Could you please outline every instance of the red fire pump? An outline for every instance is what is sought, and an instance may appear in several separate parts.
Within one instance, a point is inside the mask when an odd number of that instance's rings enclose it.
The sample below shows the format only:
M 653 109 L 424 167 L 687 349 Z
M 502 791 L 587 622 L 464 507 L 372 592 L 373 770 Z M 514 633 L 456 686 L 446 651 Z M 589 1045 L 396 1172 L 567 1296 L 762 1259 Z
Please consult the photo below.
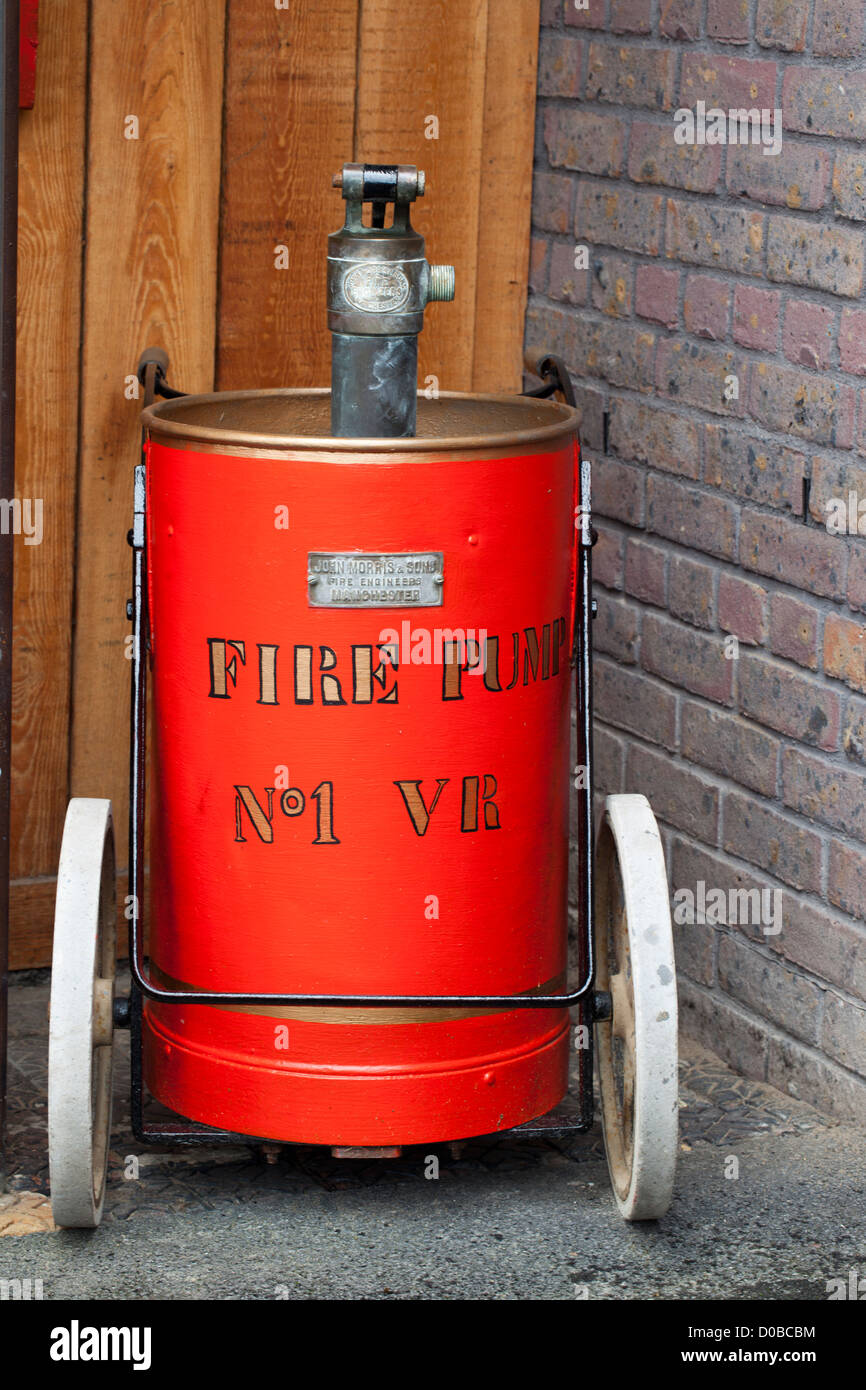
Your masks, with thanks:
M 592 1125 L 594 1034 L 608 1162 L 618 1207 L 629 1220 L 660 1216 L 670 1204 L 677 1136 L 676 998 L 666 877 L 658 828 L 643 796 L 608 796 L 596 842 L 592 829 L 590 467 L 580 460 L 571 386 L 558 358 L 534 363 L 545 384 L 524 397 L 417 392 L 417 337 L 429 301 L 453 298 L 453 270 L 429 265 L 409 214 L 424 177 L 410 166 L 344 166 L 345 226 L 329 240 L 328 289 L 332 390 L 268 390 L 185 396 L 167 386 L 165 354 L 146 351 L 140 367 L 146 398 L 142 463 L 135 469 L 130 833 L 129 997 L 115 997 L 115 875 L 110 802 L 75 798 L 68 809 L 59 871 L 51 1016 L 49 1114 L 52 1199 L 58 1225 L 95 1226 L 102 1212 L 109 1133 L 113 1029 L 132 1029 L 132 1127 L 140 1142 L 315 1144 L 341 1155 L 392 1155 L 405 1146 L 508 1133 L 563 1135 Z M 145 740 L 151 682 L 150 892 L 145 896 Z M 567 911 L 570 833 L 575 844 L 578 932 L 568 972 Z M 146 1092 L 179 1118 L 150 1119 Z M 578 752 L 569 750 L 573 684 Z

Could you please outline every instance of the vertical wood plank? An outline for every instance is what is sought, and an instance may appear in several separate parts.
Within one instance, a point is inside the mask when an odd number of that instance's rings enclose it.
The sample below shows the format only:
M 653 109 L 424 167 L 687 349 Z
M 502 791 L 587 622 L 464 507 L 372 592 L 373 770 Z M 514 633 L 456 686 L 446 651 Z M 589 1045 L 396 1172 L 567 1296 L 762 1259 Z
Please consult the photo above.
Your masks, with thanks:
M 540 9 L 540 0 L 519 0 L 511 5 L 491 5 L 488 22 L 480 201 L 472 390 L 515 392 L 521 390 L 524 325 L 529 264 L 530 222 Z
M 327 385 L 330 374 L 330 343 L 326 320 L 325 278 L 327 234 L 340 226 L 343 202 L 331 186 L 331 176 L 352 158 L 358 13 L 358 0 L 333 0 L 327 5 L 291 3 L 287 9 L 229 0 L 217 381 L 220 388 Z M 287 248 L 288 267 L 277 265 L 279 245 Z
M 330 366 L 324 290 L 325 239 L 343 213 L 329 178 L 346 158 L 414 162 L 427 170 L 430 196 L 416 205 L 415 223 L 428 239 L 428 256 L 457 265 L 458 300 L 431 308 L 421 340 L 421 374 L 437 374 L 443 389 L 518 389 L 531 181 L 538 0 L 497 8 L 485 0 L 424 6 L 423 16 L 395 0 L 338 0 L 329 8 L 291 4 L 286 11 L 236 0 L 92 1 L 84 324 L 79 322 L 88 0 L 43 0 L 38 102 L 22 119 L 18 495 L 43 501 L 43 544 L 17 547 L 13 840 L 17 941 L 38 916 L 37 938 L 46 934 L 67 792 L 112 796 L 121 827 L 127 803 L 127 665 L 124 659 L 131 470 L 137 456 L 139 402 L 124 397 L 124 382 L 146 342 L 161 341 L 171 353 L 173 378 L 187 390 L 211 388 L 218 262 L 220 278 L 217 385 L 325 384 Z M 218 239 L 224 57 L 227 65 L 220 245 Z M 289 247 L 289 270 L 276 269 L 273 248 L 282 241 Z M 79 331 L 83 332 L 81 419 L 77 422 Z M 139 140 L 123 139 L 127 116 L 139 118 Z M 73 682 L 72 565 L 77 565 Z M 438 140 L 424 139 L 430 115 L 439 120 Z M 75 453 L 80 429 L 77 535 Z M 227 3 L 229 52 L 222 53 Z M 44 948 L 32 942 L 28 963 Z
M 478 262 L 478 236 L 488 14 L 488 0 L 464 0 L 462 4 L 432 3 L 420 9 L 401 0 L 365 0 L 361 10 L 356 161 L 410 163 L 425 169 L 427 192 L 413 207 L 412 222 L 427 240 L 427 259 L 456 266 L 455 302 L 431 306 L 425 316 L 425 328 L 419 340 L 419 379 L 435 374 L 443 390 L 469 390 L 472 386 Z M 426 138 L 434 129 L 432 118 L 438 123 L 438 138 Z
M 10 887 L 11 921 L 10 942 L 10 968 L 16 970 L 51 965 L 57 876 L 11 880 Z M 118 952 L 121 957 L 126 954 L 128 921 L 125 916 L 125 899 L 127 892 L 127 875 L 121 872 L 117 878 Z
M 23 536 L 16 540 L 13 689 L 12 878 L 55 874 L 67 799 L 78 412 L 81 252 L 84 170 L 87 0 L 43 0 L 40 12 L 39 83 L 35 108 L 21 113 L 19 136 L 18 342 L 16 496 L 32 503 L 31 525 L 41 516 L 41 543 L 27 545 Z M 13 932 L 18 936 L 17 903 L 13 893 Z
M 123 645 L 129 629 L 124 610 L 130 582 L 130 561 L 125 536 L 130 523 L 133 467 L 137 460 L 140 403 L 124 398 L 124 384 L 144 346 L 157 342 L 169 350 L 172 379 L 188 392 L 211 389 L 213 372 L 223 81 L 225 0 L 165 0 L 131 4 L 124 0 L 92 0 L 83 372 L 71 772 L 72 794 L 111 796 L 119 829 L 119 858 L 123 863 L 128 792 L 128 668 Z

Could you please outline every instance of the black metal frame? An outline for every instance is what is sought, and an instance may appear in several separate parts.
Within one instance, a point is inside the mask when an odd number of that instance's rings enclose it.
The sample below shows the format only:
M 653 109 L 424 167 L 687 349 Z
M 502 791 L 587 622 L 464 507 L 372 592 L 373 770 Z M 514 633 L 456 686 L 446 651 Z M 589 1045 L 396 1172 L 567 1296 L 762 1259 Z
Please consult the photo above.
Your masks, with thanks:
M 129 874 L 132 909 L 129 918 L 129 954 L 132 982 L 129 1000 L 115 1002 L 115 1024 L 131 1028 L 132 1131 L 141 1142 L 197 1144 L 273 1142 L 253 1136 L 214 1129 L 195 1122 L 145 1122 L 141 1034 L 144 997 L 162 1004 L 241 1006 L 288 1006 L 398 1008 L 461 1007 L 527 1009 L 580 1007 L 581 1019 L 589 1028 L 589 1047 L 582 1049 L 577 1116 L 570 1114 L 567 1100 L 548 1115 L 500 1133 L 556 1135 L 584 1131 L 592 1125 L 592 1022 L 609 1014 L 608 999 L 592 994 L 595 968 L 592 933 L 594 862 L 592 798 L 591 585 L 591 552 L 595 539 L 590 517 L 590 468 L 587 460 L 581 462 L 581 513 L 575 518 L 577 562 L 572 663 L 575 679 L 577 718 L 577 761 L 586 771 L 578 790 L 577 841 L 582 868 L 578 876 L 578 919 L 583 928 L 578 953 L 583 980 L 576 990 L 553 994 L 485 995 L 339 995 L 296 993 L 202 991 L 160 988 L 145 972 L 143 934 L 147 688 L 148 596 L 146 578 L 147 518 L 143 436 L 141 463 L 135 467 L 133 527 L 127 536 L 133 553 L 133 596 L 127 612 L 133 623 L 130 763 Z M 164 356 L 155 351 L 142 357 L 138 372 L 145 386 L 145 405 L 158 394 L 173 398 L 183 394 L 166 385 Z
M 17 0 L 6 0 L 0 11 L 0 496 L 10 500 L 14 495 L 17 255 L 19 54 L 19 8 Z M 11 715 L 13 536 L 9 533 L 0 544 L 0 767 L 3 771 L 0 780 L 0 1191 L 5 1190 L 8 972 L 9 925 L 9 866 Z

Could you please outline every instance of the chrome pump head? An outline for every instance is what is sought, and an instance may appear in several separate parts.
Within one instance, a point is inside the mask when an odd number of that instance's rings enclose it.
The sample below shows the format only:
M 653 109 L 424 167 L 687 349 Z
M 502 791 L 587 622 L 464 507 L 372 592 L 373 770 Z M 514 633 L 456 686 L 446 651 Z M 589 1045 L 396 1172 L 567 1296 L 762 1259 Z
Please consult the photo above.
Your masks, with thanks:
M 332 335 L 331 431 L 335 437 L 413 437 L 416 429 L 417 367 L 417 336 L 423 327 L 424 309 L 430 301 L 454 299 L 454 267 L 427 264 L 423 237 L 412 228 L 409 217 L 410 204 L 424 193 L 425 175 L 414 166 L 346 164 L 332 182 L 341 189 L 346 206 L 345 225 L 328 239 L 328 325 Z M 363 204 L 372 204 L 371 226 L 363 225 Z M 387 204 L 393 204 L 393 224 L 385 226 Z

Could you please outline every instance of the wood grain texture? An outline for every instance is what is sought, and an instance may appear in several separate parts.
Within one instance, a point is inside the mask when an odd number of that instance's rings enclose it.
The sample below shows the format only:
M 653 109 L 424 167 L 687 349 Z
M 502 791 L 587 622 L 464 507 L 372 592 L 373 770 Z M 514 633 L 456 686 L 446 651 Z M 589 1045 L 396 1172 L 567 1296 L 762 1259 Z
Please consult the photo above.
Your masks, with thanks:
M 364 0 L 361 13 L 355 161 L 362 162 L 384 161 L 419 165 L 426 172 L 426 194 L 413 207 L 412 222 L 425 237 L 427 260 L 455 265 L 457 291 L 453 303 L 435 304 L 426 312 L 424 330 L 419 339 L 419 380 L 435 374 L 443 391 L 472 389 L 478 257 L 478 238 L 488 16 L 488 0 L 465 0 L 460 6 L 442 1 L 421 7 L 398 0 Z M 438 120 L 438 139 L 425 138 L 432 127 L 431 116 Z
M 327 5 L 291 3 L 287 10 L 229 0 L 217 381 L 219 388 L 326 385 L 330 375 L 330 340 L 326 322 L 325 278 L 327 234 L 340 227 L 343 202 L 331 185 L 332 176 L 352 157 L 358 0 L 333 0 Z M 288 249 L 288 268 L 277 268 L 275 247 Z
M 224 0 L 167 0 L 131 5 L 124 0 L 92 0 L 89 106 L 90 122 L 86 224 L 85 305 L 71 779 L 72 795 L 111 796 L 116 826 L 124 826 L 128 799 L 128 668 L 123 645 L 129 630 L 124 608 L 130 585 L 130 560 L 125 538 L 130 523 L 132 470 L 138 456 L 140 402 L 124 399 L 124 377 L 133 372 L 142 347 L 158 342 L 170 353 L 172 379 L 188 392 L 211 389 L 213 374 L 224 31 Z M 130 116 L 138 117 L 138 139 L 123 138 Z M 119 836 L 119 859 L 123 862 L 124 838 Z
M 87 0 L 44 0 L 40 13 L 39 100 L 33 110 L 22 112 L 19 130 L 19 206 L 16 496 L 42 505 L 42 543 L 26 545 L 24 536 L 16 538 L 14 613 L 12 810 L 12 878 L 55 873 L 67 800 L 73 582 L 75 549 L 81 246 L 83 209 Z
M 43 498 L 43 542 L 17 550 L 13 779 L 13 965 L 48 963 L 55 874 L 67 794 L 112 797 L 121 863 L 128 794 L 128 665 L 124 658 L 132 468 L 138 457 L 139 403 L 123 393 L 142 346 L 158 341 L 170 352 L 172 380 L 191 391 L 220 387 L 327 384 L 331 349 L 325 317 L 325 239 L 342 221 L 343 204 L 330 179 L 346 159 L 416 163 L 427 172 L 428 191 L 412 218 L 427 238 L 428 259 L 456 265 L 457 300 L 431 306 L 420 342 L 420 377 L 435 374 L 442 389 L 519 389 L 528 248 L 539 0 L 409 3 L 405 0 L 336 0 L 328 7 L 293 0 L 288 9 L 238 0 L 45 0 L 40 9 L 39 82 L 35 109 L 22 115 L 21 159 L 18 497 Z M 276 268 L 274 247 L 288 246 L 289 269 Z M 139 118 L 138 140 L 123 138 L 128 116 Z M 80 273 L 82 228 L 86 233 L 84 284 Z M 438 120 L 438 139 L 428 139 L 430 116 Z M 82 372 L 80 420 L 76 385 Z
M 524 324 L 528 279 L 535 110 L 540 12 L 540 0 L 521 0 L 514 4 L 490 6 L 487 33 L 487 52 L 482 151 L 472 390 L 515 392 L 521 390 Z
M 56 877 L 47 877 L 13 881 L 10 885 L 10 960 L 14 961 L 13 969 L 22 969 L 42 967 L 51 964 L 51 958 L 56 890 Z M 125 898 L 127 894 L 127 875 L 119 874 L 117 882 L 118 959 L 128 956 L 128 923 L 125 916 Z

